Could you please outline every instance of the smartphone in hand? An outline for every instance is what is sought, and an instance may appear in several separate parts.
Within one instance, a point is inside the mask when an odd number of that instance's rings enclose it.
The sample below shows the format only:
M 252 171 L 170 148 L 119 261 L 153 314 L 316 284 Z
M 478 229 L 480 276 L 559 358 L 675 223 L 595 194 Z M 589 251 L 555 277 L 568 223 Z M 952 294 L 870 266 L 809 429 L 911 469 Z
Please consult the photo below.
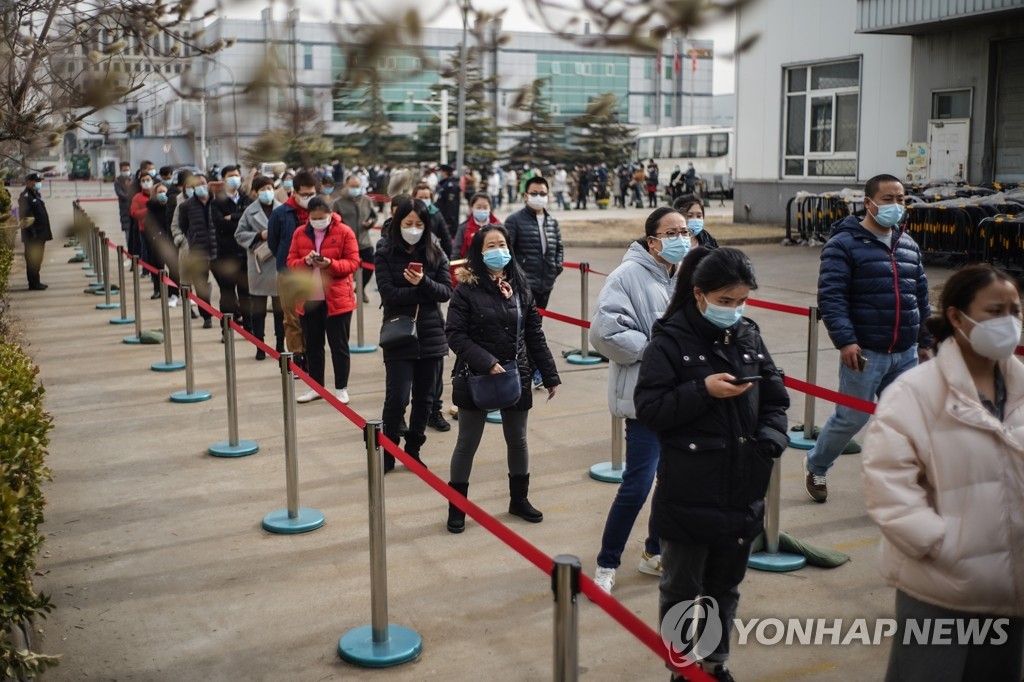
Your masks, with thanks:
M 762 380 L 762 376 L 748 376 L 744 377 L 739 377 L 729 380 L 725 380 L 727 383 L 738 386 L 750 383 L 758 382 Z
M 423 264 L 419 262 L 410 262 L 409 267 L 408 265 L 409 270 L 416 272 L 422 273 L 423 269 Z

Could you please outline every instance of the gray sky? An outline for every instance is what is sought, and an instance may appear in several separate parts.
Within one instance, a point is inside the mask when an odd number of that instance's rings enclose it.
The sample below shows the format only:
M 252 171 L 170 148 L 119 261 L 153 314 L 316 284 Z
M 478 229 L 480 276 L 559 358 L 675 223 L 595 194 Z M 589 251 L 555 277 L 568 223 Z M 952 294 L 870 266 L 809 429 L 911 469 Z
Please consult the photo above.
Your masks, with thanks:
M 300 5 L 300 17 L 304 20 L 329 20 L 355 22 L 360 19 L 352 8 L 355 4 L 374 7 L 383 17 L 395 17 L 414 7 L 418 9 L 422 18 L 431 26 L 455 28 L 461 27 L 461 17 L 455 2 L 448 0 L 378 0 L 371 2 L 347 0 L 330 0 L 320 3 L 311 3 L 307 6 Z M 735 23 L 731 18 L 695 30 L 690 37 L 713 40 L 715 49 L 713 90 L 716 95 L 734 92 L 734 62 L 725 55 L 731 54 L 735 44 Z M 493 11 L 505 9 L 503 27 L 508 30 L 542 32 L 546 30 L 532 19 L 527 8 L 527 0 L 474 0 L 474 6 Z M 266 0 L 200 0 L 199 6 L 204 9 L 218 5 L 222 7 L 221 14 L 230 18 L 256 18 L 267 4 Z M 277 3 L 275 14 L 283 19 L 286 13 L 286 3 Z M 575 0 L 561 0 L 562 4 L 571 4 Z

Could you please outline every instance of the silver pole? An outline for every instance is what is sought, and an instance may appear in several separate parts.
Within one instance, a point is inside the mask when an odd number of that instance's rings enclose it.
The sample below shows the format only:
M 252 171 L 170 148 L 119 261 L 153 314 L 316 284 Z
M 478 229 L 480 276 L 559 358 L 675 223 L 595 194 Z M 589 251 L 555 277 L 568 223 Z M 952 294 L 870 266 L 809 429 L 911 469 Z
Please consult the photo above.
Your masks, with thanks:
M 363 267 L 362 264 L 355 274 L 356 316 L 357 328 L 357 345 L 361 348 L 364 344 L 364 321 L 363 298 Z
M 135 331 L 135 337 L 141 340 L 142 332 L 140 291 L 141 285 L 140 261 L 137 255 L 131 255 L 133 279 L 133 298 Z
M 581 319 L 585 320 L 589 319 L 588 310 L 588 300 L 589 296 L 588 287 L 588 280 L 589 264 L 585 262 L 580 263 L 581 281 Z M 588 357 L 588 330 L 586 327 L 581 327 L 581 355 L 584 359 Z
M 168 304 L 168 288 L 165 280 L 163 276 L 165 272 L 170 272 L 166 268 L 153 275 L 159 278 L 159 285 L 161 297 L 161 308 L 165 356 L 165 363 L 170 366 L 173 362 L 171 334 L 170 325 L 170 314 Z
M 290 363 L 293 358 L 293 352 L 281 353 L 279 361 L 282 375 L 282 391 L 284 418 L 284 429 L 287 503 L 288 519 L 298 518 L 299 512 L 297 446 L 296 407 L 293 376 L 290 369 Z
M 383 422 L 379 420 L 367 420 L 364 430 L 368 469 L 370 562 L 371 566 L 371 626 L 373 643 L 383 643 L 389 640 L 386 552 L 384 493 L 384 471 L 379 439 Z
M 93 262 L 94 272 L 96 275 L 96 285 L 103 284 L 103 280 L 105 276 L 102 266 L 100 239 L 100 232 L 98 227 L 93 225 L 91 233 L 91 237 L 93 248 L 93 252 L 95 260 Z
M 570 555 L 559 555 L 554 558 L 554 568 L 552 572 L 552 587 L 555 602 L 554 615 L 554 682 L 575 682 L 578 678 L 578 615 L 577 596 L 580 590 L 579 583 L 581 564 L 577 557 Z
M 465 160 L 465 137 L 466 103 L 467 55 L 469 0 L 462 0 L 461 4 L 462 24 L 462 38 L 460 50 L 460 65 L 458 86 L 457 133 L 456 165 L 455 174 L 461 177 Z
M 766 500 L 765 521 L 765 537 L 766 543 L 765 552 L 769 554 L 779 554 L 780 518 L 781 476 L 781 463 L 780 458 L 774 459 Z
M 93 244 L 92 242 L 91 227 L 85 226 L 82 233 L 82 243 L 89 269 L 95 269 L 95 262 L 93 252 Z M 83 215 L 83 223 L 85 222 Z
M 623 418 L 612 415 L 611 440 L 612 450 L 611 469 L 614 471 L 623 471 L 623 436 L 624 422 Z
M 806 371 L 806 382 L 816 384 L 816 378 L 818 354 L 818 328 L 819 314 L 817 306 L 809 306 L 808 345 Z M 815 398 L 808 394 L 805 399 L 804 422 L 804 438 L 808 440 L 814 440 Z
M 180 285 L 181 300 L 186 304 L 181 306 L 183 313 L 183 329 L 185 364 L 186 386 L 186 394 L 191 395 L 195 394 L 192 348 L 191 309 L 189 302 L 190 285 Z M 167 295 L 167 284 L 161 277 L 161 289 L 164 309 L 170 311 L 166 301 Z M 164 271 L 169 272 L 165 266 Z
M 102 276 L 104 288 L 105 305 L 109 306 L 111 302 L 110 263 L 109 262 L 109 250 L 107 243 L 105 232 L 100 232 L 99 235 L 102 251 L 101 261 L 102 263 Z
M 116 254 L 117 252 L 118 275 L 119 297 L 121 319 L 124 320 L 127 318 L 127 303 L 125 293 L 124 251 L 124 247 L 118 244 Z
M 227 312 L 221 319 L 225 352 L 226 386 L 228 418 L 229 444 L 233 448 L 239 444 L 237 411 L 235 355 L 233 330 L 230 326 L 233 320 L 233 314 Z M 186 287 L 182 287 L 183 291 L 183 300 L 186 304 L 185 308 L 189 308 Z

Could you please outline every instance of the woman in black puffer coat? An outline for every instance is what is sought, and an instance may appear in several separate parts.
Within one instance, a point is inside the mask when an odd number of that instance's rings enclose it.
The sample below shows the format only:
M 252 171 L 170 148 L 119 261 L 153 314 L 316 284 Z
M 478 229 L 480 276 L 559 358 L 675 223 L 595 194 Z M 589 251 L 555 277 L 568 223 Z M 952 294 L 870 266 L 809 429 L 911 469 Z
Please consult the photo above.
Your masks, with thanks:
M 450 347 L 458 355 L 453 374 L 453 403 L 460 408 L 458 438 L 452 457 L 449 485 L 466 496 L 473 459 L 482 437 L 487 412 L 476 406 L 468 388 L 468 374 L 503 373 L 503 366 L 516 361 L 522 392 L 517 403 L 501 410 L 509 467 L 510 513 L 533 523 L 543 521 L 543 514 L 529 503 L 528 451 L 526 438 L 528 413 L 532 406 L 532 366 L 539 370 L 549 397 L 553 397 L 560 382 L 554 361 L 541 328 L 541 319 L 525 277 L 509 250 L 506 231 L 501 225 L 487 225 L 476 231 L 467 253 L 467 266 L 457 271 L 458 283 L 449 306 L 446 330 Z M 458 533 L 464 529 L 464 513 L 449 504 L 448 531 Z
M 684 259 L 673 298 L 662 320 L 656 323 L 643 359 L 634 395 L 637 420 L 658 434 L 661 454 L 652 509 L 652 524 L 661 541 L 663 572 L 660 585 L 660 621 L 683 627 L 673 606 L 701 598 L 718 612 L 722 636 L 713 651 L 700 651 L 705 669 L 719 679 L 733 679 L 725 668 L 731 631 L 752 540 L 763 530 L 764 500 L 773 464 L 788 445 L 786 410 L 790 403 L 781 375 L 767 351 L 754 322 L 742 316 L 744 305 L 756 283 L 749 259 L 739 250 L 696 248 Z M 758 377 L 747 383 L 729 383 L 740 377 Z
M 382 418 L 384 434 L 397 443 L 400 436 L 400 425 L 411 396 L 412 408 L 405 438 L 405 451 L 420 462 L 420 451 L 426 439 L 425 428 L 435 400 L 435 390 L 443 359 L 448 353 L 444 317 L 439 305 L 451 299 L 452 287 L 447 257 L 438 244 L 430 228 L 431 222 L 427 207 L 423 202 L 406 199 L 399 203 L 393 217 L 384 229 L 383 238 L 378 242 L 374 258 L 375 276 L 381 297 L 385 321 L 399 315 L 416 318 L 416 340 L 400 347 L 384 349 L 383 353 L 386 372 L 386 391 Z M 385 471 L 394 470 L 394 457 L 385 453 Z M 410 263 L 418 263 L 422 268 L 410 269 Z

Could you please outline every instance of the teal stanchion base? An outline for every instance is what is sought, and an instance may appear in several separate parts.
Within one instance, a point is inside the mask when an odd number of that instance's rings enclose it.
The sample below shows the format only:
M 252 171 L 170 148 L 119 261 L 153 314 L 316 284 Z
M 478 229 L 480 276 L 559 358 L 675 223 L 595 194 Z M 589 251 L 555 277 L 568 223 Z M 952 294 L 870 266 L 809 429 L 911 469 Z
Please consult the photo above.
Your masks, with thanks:
M 93 280 L 87 283 L 87 287 L 93 288 L 98 287 L 104 287 L 104 282 L 93 279 L 96 275 L 92 275 L 87 277 L 87 279 Z
M 141 339 L 136 336 L 130 336 L 128 337 L 124 337 L 122 341 L 125 344 L 133 345 L 137 345 L 141 344 Z
M 120 308 L 120 304 L 110 303 L 111 304 L 104 303 L 96 304 L 95 308 L 100 310 L 115 309 Z
M 487 423 L 497 424 L 501 424 L 502 422 L 501 412 L 498 410 L 494 410 L 488 412 L 486 419 Z
M 159 372 L 169 372 L 183 370 L 185 367 L 185 361 L 173 361 L 169 363 L 161 362 L 151 364 L 151 370 Z
M 388 625 L 388 640 L 382 643 L 374 643 L 372 635 L 372 626 L 359 627 L 347 633 L 340 638 L 338 648 L 339 656 L 345 661 L 362 667 L 382 668 L 400 665 L 416 659 L 422 651 L 422 639 L 414 630 L 398 625 Z
M 282 509 L 271 512 L 263 518 L 262 526 L 267 532 L 282 534 L 297 534 L 315 530 L 324 525 L 325 521 L 324 515 L 316 509 L 300 507 L 296 518 L 289 518 L 288 509 Z
M 201 389 L 197 389 L 191 392 L 184 390 L 175 392 L 170 395 L 170 401 L 177 403 L 196 403 L 212 399 L 212 394 L 208 391 Z
M 590 355 L 584 356 L 578 353 L 573 353 L 566 356 L 566 361 L 571 364 L 578 365 L 591 365 L 600 364 L 602 361 L 602 357 Z
M 618 469 L 613 468 L 611 460 L 593 465 L 589 470 L 590 477 L 599 481 L 613 483 L 621 483 L 623 474 L 625 470 L 624 464 Z
M 102 286 L 97 288 L 92 292 L 96 295 L 101 295 L 99 296 L 106 295 L 102 287 Z M 118 296 L 119 291 L 113 288 L 110 292 L 111 297 L 115 297 Z
M 816 441 L 813 439 L 808 439 L 801 435 L 794 434 L 789 436 L 789 446 L 796 449 L 803 450 L 811 450 L 814 446 Z
M 259 446 L 255 441 L 247 440 L 239 440 L 236 445 L 231 445 L 227 439 L 213 444 L 208 448 L 208 453 L 213 456 L 222 457 L 240 457 L 255 454 L 259 451 Z
M 114 318 L 108 321 L 111 324 L 117 325 L 128 324 L 133 324 L 135 320 L 132 318 Z M 134 336 L 129 338 L 135 338 Z
M 85 264 L 83 264 L 81 269 L 87 271 L 94 271 L 94 269 L 92 265 L 87 261 L 85 261 Z
M 794 571 L 803 568 L 806 564 L 806 559 L 803 555 L 791 553 L 783 552 L 772 554 L 765 552 L 756 552 L 751 555 L 748 561 L 748 567 L 757 570 L 772 572 L 785 572 Z
M 350 344 L 349 349 L 350 353 L 361 354 L 373 353 L 377 350 L 377 346 L 372 344 L 362 345 Z

